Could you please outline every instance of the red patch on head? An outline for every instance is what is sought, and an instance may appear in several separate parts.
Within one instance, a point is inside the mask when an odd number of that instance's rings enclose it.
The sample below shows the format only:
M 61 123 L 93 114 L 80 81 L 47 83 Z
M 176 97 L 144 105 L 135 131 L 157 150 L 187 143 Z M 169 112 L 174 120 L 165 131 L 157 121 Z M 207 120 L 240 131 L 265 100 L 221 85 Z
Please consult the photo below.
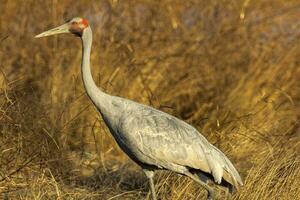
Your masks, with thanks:
M 86 27 L 90 26 L 89 25 L 88 20 L 84 19 L 82 19 L 81 23 Z

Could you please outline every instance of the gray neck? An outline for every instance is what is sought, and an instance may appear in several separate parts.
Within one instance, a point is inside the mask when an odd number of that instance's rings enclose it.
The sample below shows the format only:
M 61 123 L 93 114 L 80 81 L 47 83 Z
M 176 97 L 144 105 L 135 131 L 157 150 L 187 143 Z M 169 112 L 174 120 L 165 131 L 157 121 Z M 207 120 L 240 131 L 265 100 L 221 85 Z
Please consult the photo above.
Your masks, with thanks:
M 92 31 L 90 27 L 88 27 L 84 29 L 81 39 L 82 39 L 82 45 L 83 51 L 81 69 L 84 86 L 88 95 L 94 104 L 100 109 L 105 106 L 108 95 L 98 88 L 94 81 L 91 73 L 90 64 L 90 57 L 92 42 Z

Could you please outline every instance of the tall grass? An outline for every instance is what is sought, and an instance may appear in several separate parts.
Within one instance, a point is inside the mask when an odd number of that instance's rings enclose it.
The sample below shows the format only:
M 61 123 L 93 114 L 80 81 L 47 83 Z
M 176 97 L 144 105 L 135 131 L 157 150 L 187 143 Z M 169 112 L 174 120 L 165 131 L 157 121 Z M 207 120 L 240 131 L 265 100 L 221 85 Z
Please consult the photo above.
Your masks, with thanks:
M 0 199 L 149 199 L 147 180 L 137 166 L 122 153 L 87 97 L 82 85 L 80 70 L 81 48 L 80 40 L 68 35 L 37 40 L 33 38 L 35 34 L 58 25 L 75 16 L 82 16 L 88 18 L 94 31 L 94 43 L 91 57 L 94 79 L 107 92 L 150 105 L 172 114 L 194 125 L 215 145 L 225 152 L 240 172 L 246 185 L 231 198 L 236 199 L 300 199 L 299 127 L 300 99 L 300 64 L 298 42 L 300 33 L 299 12 L 300 6 L 298 1 L 267 0 L 262 2 L 252 1 L 198 1 L 194 0 L 180 1 L 151 1 L 147 0 L 129 1 L 105 0 L 53 1 L 14 1 L 2 0 L 0 10 Z M 155 179 L 157 192 L 161 199 L 197 199 L 206 197 L 205 191 L 190 179 L 167 172 L 158 172 Z M 226 198 L 222 190 L 217 190 L 220 199 Z

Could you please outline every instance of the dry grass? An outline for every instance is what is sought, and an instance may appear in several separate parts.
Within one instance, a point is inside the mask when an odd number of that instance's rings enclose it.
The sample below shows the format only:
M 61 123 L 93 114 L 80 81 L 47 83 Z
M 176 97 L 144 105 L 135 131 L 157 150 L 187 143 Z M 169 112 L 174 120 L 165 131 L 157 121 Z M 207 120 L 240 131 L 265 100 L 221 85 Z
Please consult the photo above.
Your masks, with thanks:
M 227 154 L 241 173 L 245 183 L 241 191 L 233 195 L 232 199 L 300 199 L 300 150 L 300 130 L 299 126 L 300 112 L 300 48 L 298 44 L 300 32 L 299 14 L 300 6 L 297 0 L 233 1 L 226 0 L 200 1 L 193 0 L 181 1 L 163 1 L 153 0 L 121 1 L 115 0 L 89 1 L 85 0 L 71 1 L 2 0 L 0 8 L 0 149 L 0 198 L 13 199 L 149 199 L 147 181 L 140 169 L 120 151 L 85 94 L 80 77 L 80 41 L 68 35 L 38 40 L 32 38 L 35 34 L 60 24 L 66 19 L 76 16 L 84 16 L 90 20 L 94 31 L 94 46 L 92 54 L 93 74 L 97 84 L 111 93 L 151 105 L 182 118 L 195 126 L 213 143 Z M 160 199 L 204 199 L 205 191 L 190 179 L 167 172 L 159 172 L 155 180 Z M 220 199 L 225 197 L 219 189 Z

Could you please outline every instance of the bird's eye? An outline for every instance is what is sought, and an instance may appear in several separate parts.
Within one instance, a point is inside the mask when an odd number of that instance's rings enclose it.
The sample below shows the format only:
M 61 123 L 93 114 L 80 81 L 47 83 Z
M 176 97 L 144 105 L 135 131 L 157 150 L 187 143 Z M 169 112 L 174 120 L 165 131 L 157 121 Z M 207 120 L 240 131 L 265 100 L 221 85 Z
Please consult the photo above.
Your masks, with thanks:
M 70 24 L 75 25 L 77 25 L 79 23 L 74 21 Z

